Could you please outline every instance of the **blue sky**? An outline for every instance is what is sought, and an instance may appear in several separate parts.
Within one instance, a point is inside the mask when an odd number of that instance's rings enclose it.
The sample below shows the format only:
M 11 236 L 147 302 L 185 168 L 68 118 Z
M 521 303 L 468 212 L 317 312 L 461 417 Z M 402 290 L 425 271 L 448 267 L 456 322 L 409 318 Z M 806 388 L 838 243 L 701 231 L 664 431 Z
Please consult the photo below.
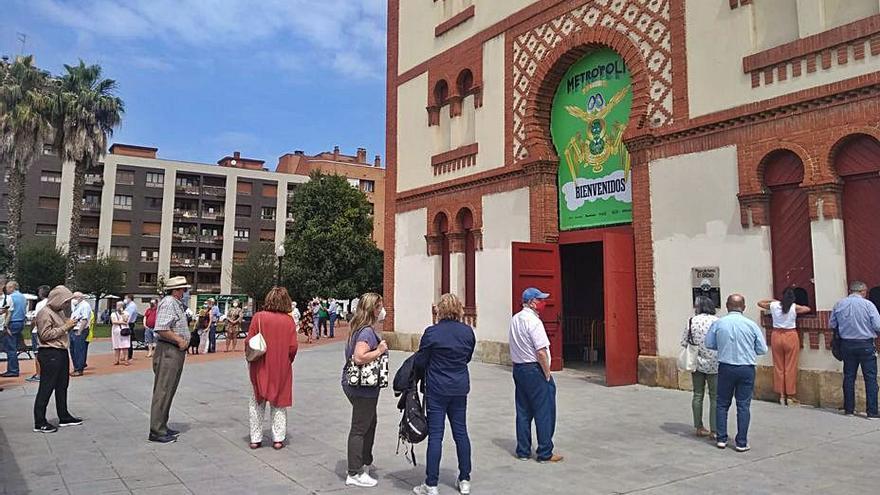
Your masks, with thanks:
M 238 149 L 243 156 L 265 160 L 268 168 L 274 168 L 280 155 L 298 148 L 312 154 L 339 146 L 344 153 L 354 154 L 356 147 L 366 147 L 369 155 L 384 154 L 385 120 L 385 32 L 386 2 L 377 0 L 0 0 L 4 14 L 0 18 L 0 54 L 15 56 L 22 50 L 17 33 L 26 33 L 25 53 L 34 53 L 38 65 L 55 73 L 62 72 L 64 63 L 73 64 L 80 59 L 103 66 L 106 77 L 116 79 L 127 111 L 112 141 L 158 147 L 160 157 L 212 163 Z

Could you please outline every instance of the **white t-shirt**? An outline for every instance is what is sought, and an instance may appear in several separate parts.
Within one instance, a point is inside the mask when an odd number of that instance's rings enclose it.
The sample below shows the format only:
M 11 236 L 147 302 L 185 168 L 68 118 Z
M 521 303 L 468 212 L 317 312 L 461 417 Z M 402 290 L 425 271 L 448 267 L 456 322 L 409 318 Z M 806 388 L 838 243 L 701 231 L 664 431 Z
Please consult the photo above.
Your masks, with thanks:
M 770 303 L 770 311 L 772 318 L 773 327 L 781 329 L 795 329 L 797 317 L 796 308 L 796 304 L 792 304 L 787 313 L 783 313 L 781 302 L 775 301 Z
M 549 349 L 550 343 L 544 325 L 537 313 L 530 308 L 525 308 L 511 318 L 509 333 L 509 348 L 511 360 L 514 364 L 537 363 L 537 351 L 548 348 L 548 367 L 550 363 Z

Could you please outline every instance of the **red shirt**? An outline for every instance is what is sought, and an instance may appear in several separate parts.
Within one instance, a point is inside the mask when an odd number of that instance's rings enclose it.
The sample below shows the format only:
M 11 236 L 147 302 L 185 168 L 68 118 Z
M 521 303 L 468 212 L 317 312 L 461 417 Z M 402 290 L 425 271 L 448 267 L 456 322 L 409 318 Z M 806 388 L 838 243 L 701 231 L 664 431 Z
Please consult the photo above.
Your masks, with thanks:
M 154 329 L 155 327 L 157 312 L 157 308 L 151 306 L 146 309 L 144 313 L 144 324 L 146 328 Z
M 253 388 L 254 396 L 258 402 L 268 401 L 272 406 L 282 408 L 291 406 L 293 401 L 292 365 L 298 348 L 296 328 L 292 319 L 288 314 L 261 311 L 255 314 L 250 324 L 245 344 L 247 346 L 250 338 L 260 332 L 266 342 L 266 352 L 260 359 L 249 363 L 251 381 Z

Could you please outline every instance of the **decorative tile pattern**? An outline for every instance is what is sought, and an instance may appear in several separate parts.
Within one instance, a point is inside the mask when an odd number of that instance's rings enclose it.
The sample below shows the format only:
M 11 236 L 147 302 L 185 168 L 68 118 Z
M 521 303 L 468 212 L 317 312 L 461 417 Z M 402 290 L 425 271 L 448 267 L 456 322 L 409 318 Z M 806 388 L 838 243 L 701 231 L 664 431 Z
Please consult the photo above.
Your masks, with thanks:
M 595 0 L 540 25 L 516 37 L 513 42 L 513 97 L 512 106 L 513 156 L 515 161 L 521 161 L 529 155 L 525 145 L 525 128 L 524 119 L 529 92 L 534 90 L 539 82 L 532 79 L 539 64 L 550 51 L 566 38 L 582 30 L 598 26 L 616 30 L 626 35 L 640 49 L 648 70 L 650 91 L 647 117 L 650 126 L 654 128 L 673 124 L 672 65 L 670 18 L 670 0 Z

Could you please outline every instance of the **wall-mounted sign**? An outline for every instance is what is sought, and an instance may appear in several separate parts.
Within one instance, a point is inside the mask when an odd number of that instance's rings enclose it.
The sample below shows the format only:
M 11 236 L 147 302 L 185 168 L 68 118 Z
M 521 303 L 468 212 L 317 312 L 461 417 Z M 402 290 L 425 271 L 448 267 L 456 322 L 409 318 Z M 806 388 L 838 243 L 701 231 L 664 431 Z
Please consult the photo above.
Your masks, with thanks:
M 721 308 L 721 302 L 720 271 L 719 267 L 692 267 L 692 296 L 695 303 L 697 296 L 702 296 L 709 297 L 713 302 L 716 308 Z
M 629 154 L 622 141 L 629 119 L 632 100 L 630 74 L 622 58 L 612 50 L 603 48 L 589 54 L 571 66 L 561 81 L 556 93 L 551 111 L 551 131 L 554 145 L 560 160 L 558 175 L 559 199 L 559 223 L 562 230 L 626 223 L 632 221 L 631 167 Z

